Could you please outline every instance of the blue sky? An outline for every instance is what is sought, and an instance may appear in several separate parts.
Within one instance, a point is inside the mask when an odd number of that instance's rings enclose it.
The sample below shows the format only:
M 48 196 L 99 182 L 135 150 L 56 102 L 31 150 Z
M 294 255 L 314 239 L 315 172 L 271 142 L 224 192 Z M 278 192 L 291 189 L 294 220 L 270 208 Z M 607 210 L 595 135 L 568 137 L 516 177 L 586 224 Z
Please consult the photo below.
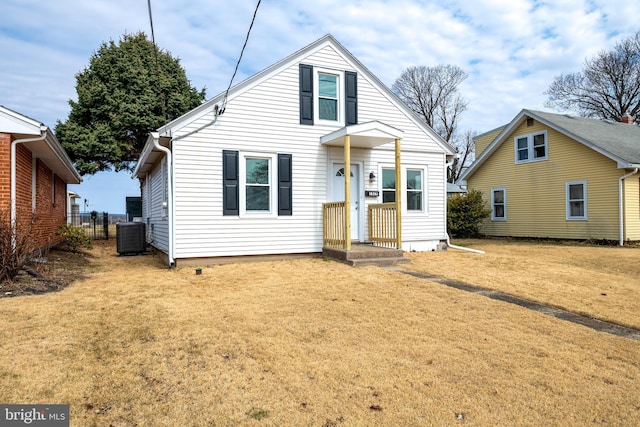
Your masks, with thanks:
M 587 58 L 640 30 L 640 1 L 613 2 L 606 0 L 478 0 L 474 1 L 370 0 L 365 1 L 321 0 L 306 2 L 291 0 L 263 0 L 248 44 L 235 83 L 265 68 L 329 32 L 388 86 L 410 65 L 455 64 L 470 74 L 460 89 L 469 106 L 461 121 L 460 130 L 488 131 L 508 122 L 523 108 L 544 110 L 545 91 L 557 74 L 579 71 Z M 75 74 L 87 66 L 89 58 L 103 41 L 118 40 L 122 34 L 150 30 L 147 0 L 59 0 L 48 2 L 32 0 L 3 0 L 0 5 L 0 52 L 2 59 L 0 75 L 0 104 L 54 127 L 57 120 L 65 121 L 69 113 L 68 99 L 76 99 Z M 225 90 L 233 73 L 257 0 L 216 1 L 152 0 L 155 37 L 158 45 L 180 59 L 193 85 L 198 88 L 206 87 L 208 99 Z M 87 200 L 89 210 L 124 212 L 125 197 L 139 195 L 139 184 L 126 173 L 101 173 L 85 177 L 83 183 L 71 188 Z

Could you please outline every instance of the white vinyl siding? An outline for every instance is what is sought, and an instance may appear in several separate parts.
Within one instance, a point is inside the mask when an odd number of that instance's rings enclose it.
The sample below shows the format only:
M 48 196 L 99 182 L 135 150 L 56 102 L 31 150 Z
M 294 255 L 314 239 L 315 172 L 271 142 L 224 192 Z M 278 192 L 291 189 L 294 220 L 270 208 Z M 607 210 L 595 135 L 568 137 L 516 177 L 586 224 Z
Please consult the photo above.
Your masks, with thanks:
M 147 177 L 151 198 L 149 206 L 150 210 L 148 213 L 149 217 L 147 226 L 149 229 L 147 233 L 153 246 L 164 252 L 168 252 L 168 234 L 169 230 L 168 223 L 168 219 L 165 212 L 164 204 L 164 200 L 166 168 L 160 167 L 164 162 L 159 162 L 158 166 Z
M 334 162 L 344 162 L 343 147 L 328 147 L 320 144 L 320 137 L 342 127 L 340 123 L 305 126 L 299 124 L 299 62 L 315 66 L 313 70 L 358 70 L 358 123 L 376 120 L 403 130 L 402 161 L 404 166 L 419 165 L 424 169 L 424 212 L 403 218 L 403 236 L 408 249 L 433 246 L 446 238 L 445 205 L 446 201 L 444 152 L 441 146 L 419 127 L 417 119 L 399 109 L 394 98 L 379 91 L 375 82 L 368 80 L 357 64 L 349 62 L 330 46 L 326 46 L 283 69 L 229 99 L 224 115 L 212 126 L 213 112 L 203 115 L 179 130 L 173 138 L 198 130 L 187 137 L 174 139 L 172 146 L 174 156 L 175 258 L 322 252 L 322 204 L 331 195 L 329 166 Z M 240 165 L 244 162 L 242 153 L 252 153 L 275 159 L 278 153 L 292 154 L 293 216 L 278 216 L 273 198 L 270 206 L 275 215 L 248 214 L 237 216 L 222 216 L 222 150 L 234 150 L 240 152 Z M 381 178 L 380 164 L 394 166 L 394 142 L 370 150 L 354 148 L 351 153 L 352 161 L 363 165 L 360 169 L 363 190 L 380 190 L 380 178 L 368 180 L 369 171 L 376 171 Z M 362 191 L 363 209 L 358 210 L 363 226 L 362 238 L 366 238 L 366 203 L 380 203 L 381 198 L 365 198 Z M 274 179 L 271 186 L 274 191 L 277 183 Z M 343 109 L 343 98 L 337 104 Z

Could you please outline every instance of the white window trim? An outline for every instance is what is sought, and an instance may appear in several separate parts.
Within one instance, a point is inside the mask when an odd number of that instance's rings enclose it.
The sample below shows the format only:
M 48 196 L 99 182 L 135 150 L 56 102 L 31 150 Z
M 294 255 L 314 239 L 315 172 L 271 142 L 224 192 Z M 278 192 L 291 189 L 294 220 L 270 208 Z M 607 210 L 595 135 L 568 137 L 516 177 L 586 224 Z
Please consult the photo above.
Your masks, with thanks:
M 566 182 L 565 187 L 566 209 L 566 220 L 571 221 L 583 221 L 588 219 L 588 213 L 587 206 L 588 208 L 587 199 L 587 180 L 582 180 L 580 181 L 572 181 Z M 584 216 L 571 216 L 570 213 L 571 212 L 570 205 L 570 191 L 569 189 L 571 185 L 583 185 L 583 192 L 584 196 L 583 200 L 584 206 Z
M 384 202 L 383 195 L 385 190 L 383 187 L 383 170 L 391 170 L 395 171 L 395 169 L 394 165 L 382 164 L 379 167 L 378 174 L 380 185 L 379 183 L 380 192 L 379 199 L 379 203 L 383 203 Z M 387 189 L 388 192 L 391 189 Z
M 240 217 L 277 217 L 277 177 L 276 173 L 277 161 L 277 154 L 258 152 L 239 152 L 239 211 Z M 254 158 L 269 159 L 269 169 L 270 203 L 268 211 L 254 211 L 246 209 L 246 158 Z
M 401 165 L 401 191 L 402 213 L 409 216 L 414 215 L 419 215 L 427 213 L 429 205 L 428 200 L 428 194 L 427 190 L 428 188 L 427 181 L 428 171 L 426 166 L 413 164 Z M 422 175 L 422 210 L 408 210 L 407 195 L 407 170 L 421 171 Z
M 428 213 L 429 209 L 428 186 L 427 180 L 428 174 L 428 169 L 423 165 L 408 164 L 408 165 L 401 165 L 401 176 L 400 189 L 401 195 L 402 213 L 410 216 Z M 422 210 L 408 210 L 407 195 L 407 170 L 421 171 L 422 175 Z M 382 183 L 383 169 L 388 169 L 395 170 L 395 165 L 386 163 L 378 165 L 379 189 L 380 193 L 379 194 L 378 202 L 382 203 L 383 190 Z
M 343 126 L 345 122 L 344 113 L 344 101 L 345 97 L 344 90 L 344 72 L 325 68 L 314 67 L 314 100 L 313 98 L 314 106 L 314 123 L 322 125 Z M 319 75 L 321 74 L 333 75 L 337 77 L 337 121 L 327 120 L 323 120 L 319 118 Z
M 491 221 L 507 221 L 507 193 L 506 188 L 502 187 L 491 188 Z M 504 217 L 499 217 L 495 216 L 495 212 L 494 193 L 496 191 L 502 191 L 503 193 Z
M 549 151 L 548 142 L 548 135 L 546 130 L 537 132 L 533 132 L 529 134 L 519 135 L 514 137 L 514 158 L 516 164 L 522 164 L 548 160 Z M 534 136 L 544 134 L 545 157 L 534 158 L 534 145 L 533 147 Z M 528 159 L 524 160 L 518 160 L 518 140 L 526 137 L 527 140 Z

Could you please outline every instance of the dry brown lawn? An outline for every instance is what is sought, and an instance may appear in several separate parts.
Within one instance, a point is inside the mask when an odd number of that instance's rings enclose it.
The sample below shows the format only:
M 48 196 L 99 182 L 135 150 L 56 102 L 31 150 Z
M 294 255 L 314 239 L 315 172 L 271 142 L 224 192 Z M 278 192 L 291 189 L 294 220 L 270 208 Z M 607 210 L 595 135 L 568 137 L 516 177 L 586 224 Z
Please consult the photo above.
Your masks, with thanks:
M 640 342 L 598 332 L 509 304 L 377 267 L 353 268 L 320 258 L 204 267 L 202 275 L 195 275 L 193 268 L 166 269 L 154 256 L 117 257 L 113 245 L 98 244 L 81 279 L 56 293 L 0 299 L 0 403 L 70 403 L 72 426 L 451 426 L 518 426 L 637 425 L 640 415 Z M 564 274 L 547 277 L 548 283 L 520 275 L 513 292 L 536 287 L 557 290 L 548 292 L 554 304 L 564 293 L 575 294 L 581 305 L 599 311 L 602 302 L 615 298 L 618 305 L 637 304 L 637 295 L 621 285 L 637 280 L 637 272 L 615 273 L 626 266 L 616 248 L 591 248 L 510 244 L 508 249 L 488 241 L 485 256 L 458 252 L 411 254 L 412 264 L 402 267 L 454 276 L 482 285 L 498 281 L 492 271 L 525 269 L 547 256 Z M 602 274 L 605 297 L 582 297 L 578 289 L 564 290 L 576 267 L 588 275 Z M 619 317 L 625 323 L 638 324 L 627 315 Z M 631 262 L 640 250 L 628 250 Z M 627 297 L 616 297 L 619 288 Z M 542 270 L 547 274 L 551 261 Z
M 485 254 L 479 255 L 461 250 L 451 249 L 446 252 L 437 252 L 427 256 L 417 253 L 407 254 L 413 261 L 405 268 L 416 271 L 445 277 L 489 289 L 500 291 L 588 316 L 640 329 L 640 247 L 593 246 L 568 242 L 529 242 L 517 240 L 488 239 L 484 240 L 467 240 L 455 243 L 471 248 L 483 250 Z

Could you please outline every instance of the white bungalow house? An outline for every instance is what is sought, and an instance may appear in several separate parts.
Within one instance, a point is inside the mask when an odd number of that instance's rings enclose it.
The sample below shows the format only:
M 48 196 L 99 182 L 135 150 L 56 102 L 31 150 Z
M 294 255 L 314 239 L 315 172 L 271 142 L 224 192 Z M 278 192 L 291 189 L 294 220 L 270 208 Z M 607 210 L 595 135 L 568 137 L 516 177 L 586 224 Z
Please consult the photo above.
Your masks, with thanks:
M 446 162 L 455 154 L 451 147 L 402 103 L 388 88 L 331 36 L 327 35 L 206 102 L 150 135 L 133 173 L 140 181 L 143 210 L 148 242 L 162 253 L 169 265 L 214 262 L 221 257 L 318 253 L 330 248 L 351 251 L 353 242 L 368 243 L 410 251 L 437 250 L 446 239 Z

